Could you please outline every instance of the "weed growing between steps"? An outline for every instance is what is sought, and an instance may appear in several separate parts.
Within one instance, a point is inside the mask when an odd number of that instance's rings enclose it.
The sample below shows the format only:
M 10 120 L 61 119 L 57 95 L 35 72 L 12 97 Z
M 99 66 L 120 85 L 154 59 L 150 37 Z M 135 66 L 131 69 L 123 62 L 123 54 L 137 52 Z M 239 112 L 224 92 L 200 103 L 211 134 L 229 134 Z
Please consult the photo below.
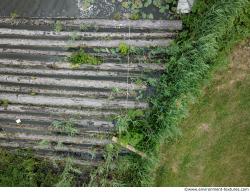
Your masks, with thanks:
M 81 66 L 79 65 L 85 64 L 94 65 L 98 65 L 102 63 L 102 60 L 99 58 L 91 55 L 87 53 L 85 53 L 85 51 L 81 49 L 77 52 L 72 53 L 72 55 L 68 58 L 69 62 L 71 62 L 72 67 L 74 68 L 78 68 Z
M 70 120 L 60 121 L 56 120 L 52 122 L 52 132 L 57 132 L 63 134 L 65 134 L 69 136 L 74 136 L 79 133 L 79 132 L 75 126 L 74 120 L 72 119 L 68 119 Z
M 178 124 L 187 114 L 189 104 L 195 101 L 200 92 L 201 87 L 216 68 L 225 63 L 225 57 L 230 49 L 237 43 L 250 36 L 250 17 L 249 12 L 250 8 L 250 4 L 248 0 L 237 0 L 233 1 L 229 0 L 210 1 L 209 3 L 203 0 L 198 0 L 193 10 L 193 13 L 183 19 L 186 25 L 187 30 L 181 33 L 178 41 L 163 51 L 167 58 L 169 59 L 165 66 L 165 72 L 161 77 L 156 84 L 157 86 L 156 94 L 150 98 L 150 110 L 145 112 L 143 116 L 130 118 L 124 117 L 119 119 L 120 125 L 118 123 L 118 136 L 121 141 L 128 138 L 128 143 L 133 143 L 133 138 L 126 136 L 136 134 L 136 138 L 142 138 L 133 144 L 135 148 L 147 154 L 147 158 L 142 158 L 135 154 L 125 157 L 119 157 L 115 158 L 115 150 L 110 150 L 109 153 L 113 158 L 107 159 L 108 163 L 113 165 L 105 167 L 101 166 L 97 169 L 95 176 L 96 178 L 94 185 L 105 186 L 115 186 L 119 185 L 132 186 L 137 186 L 152 185 L 154 176 L 152 172 L 158 161 L 159 147 L 163 140 L 174 138 L 180 134 Z
M 1 106 L 6 110 L 7 110 L 9 103 L 10 103 L 8 99 L 3 99 L 1 100 L 0 101 L 0 106 Z
M 18 14 L 15 12 L 17 11 L 13 11 L 14 12 L 11 12 L 10 17 L 13 21 L 14 20 L 18 17 Z
M 63 26 L 60 20 L 57 20 L 54 27 L 54 31 L 57 32 L 61 32 L 63 30 Z
M 119 53 L 123 56 L 127 56 L 129 54 L 130 50 L 130 46 L 128 46 L 128 45 L 124 43 L 120 43 L 119 48 Z

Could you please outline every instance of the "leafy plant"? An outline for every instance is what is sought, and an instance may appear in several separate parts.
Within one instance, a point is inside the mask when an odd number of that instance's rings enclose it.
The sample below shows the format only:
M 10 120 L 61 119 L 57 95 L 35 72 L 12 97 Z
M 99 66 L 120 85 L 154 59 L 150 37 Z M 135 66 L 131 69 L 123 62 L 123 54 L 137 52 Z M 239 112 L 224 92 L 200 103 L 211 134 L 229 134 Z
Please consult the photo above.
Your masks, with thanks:
M 85 51 L 81 49 L 80 51 L 72 53 L 72 54 L 68 59 L 71 63 L 73 68 L 77 68 L 81 66 L 79 65 L 85 64 L 94 65 L 98 65 L 102 63 L 101 59 L 100 59 L 97 57 L 91 55 L 87 53 L 85 53 Z
M 130 50 L 130 46 L 125 43 L 120 43 L 119 46 L 118 50 L 119 48 L 119 53 L 124 56 L 128 55 Z

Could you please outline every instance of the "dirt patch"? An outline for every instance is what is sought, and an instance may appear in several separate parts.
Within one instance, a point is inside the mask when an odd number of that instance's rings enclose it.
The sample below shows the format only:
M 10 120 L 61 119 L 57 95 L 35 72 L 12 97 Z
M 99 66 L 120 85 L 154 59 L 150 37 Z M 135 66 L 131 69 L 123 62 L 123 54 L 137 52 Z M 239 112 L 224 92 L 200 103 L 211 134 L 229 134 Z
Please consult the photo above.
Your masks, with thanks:
M 203 132 L 208 132 L 209 130 L 209 125 L 207 123 L 203 123 L 197 128 L 200 130 L 205 131 Z
M 216 79 L 220 80 L 224 82 L 225 82 L 216 87 L 217 91 L 219 91 L 232 88 L 235 85 L 239 82 L 245 80 L 248 76 L 249 78 L 250 70 L 250 59 L 249 61 L 250 55 L 250 40 L 248 40 L 247 43 L 245 42 L 242 43 L 235 48 L 230 57 L 230 64 L 227 73 L 229 73 L 229 75 L 227 76 L 223 76 L 223 74 L 220 74 L 220 76 L 217 76 Z

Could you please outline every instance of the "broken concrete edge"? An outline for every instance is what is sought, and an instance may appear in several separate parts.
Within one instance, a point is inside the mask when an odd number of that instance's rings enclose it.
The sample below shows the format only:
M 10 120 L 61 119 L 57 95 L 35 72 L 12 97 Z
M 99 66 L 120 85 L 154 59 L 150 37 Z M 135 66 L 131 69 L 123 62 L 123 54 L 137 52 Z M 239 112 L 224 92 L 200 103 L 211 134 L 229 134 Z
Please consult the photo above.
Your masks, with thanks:
M 195 0 L 179 0 L 178 2 L 177 9 L 177 13 L 182 14 L 186 14 L 190 12 L 191 12 L 191 10 Z

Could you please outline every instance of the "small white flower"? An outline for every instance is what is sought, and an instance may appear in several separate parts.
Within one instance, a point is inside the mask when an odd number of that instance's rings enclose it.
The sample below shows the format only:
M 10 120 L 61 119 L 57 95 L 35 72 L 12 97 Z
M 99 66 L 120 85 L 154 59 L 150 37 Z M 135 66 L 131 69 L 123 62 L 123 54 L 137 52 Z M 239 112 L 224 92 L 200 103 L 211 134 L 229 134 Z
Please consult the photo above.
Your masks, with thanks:
M 20 124 L 21 122 L 20 118 L 19 120 L 18 118 L 16 121 L 17 124 Z

